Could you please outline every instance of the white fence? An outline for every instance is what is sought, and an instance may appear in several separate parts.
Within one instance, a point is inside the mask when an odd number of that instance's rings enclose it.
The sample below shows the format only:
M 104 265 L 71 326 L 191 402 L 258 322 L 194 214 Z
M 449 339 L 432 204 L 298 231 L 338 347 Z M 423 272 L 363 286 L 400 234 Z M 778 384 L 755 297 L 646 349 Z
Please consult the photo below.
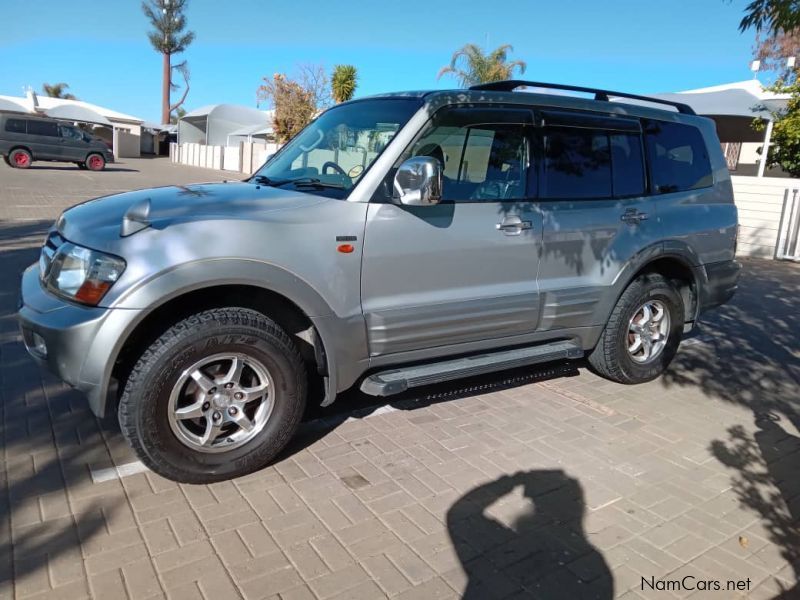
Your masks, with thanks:
M 800 261 L 800 189 L 795 188 L 790 190 L 788 188 L 784 201 L 780 225 L 778 232 L 778 238 L 776 250 L 776 258 L 789 260 Z
M 766 178 L 734 176 L 732 179 L 740 226 L 738 250 L 738 255 L 771 258 L 785 258 L 786 251 L 790 249 L 785 243 L 796 240 L 796 232 L 794 238 L 786 236 L 790 222 L 791 215 L 784 216 L 784 207 L 791 211 L 792 206 L 800 205 L 800 197 L 794 205 L 792 200 L 800 195 L 800 180 L 796 179 L 767 177 Z M 795 250 L 800 242 L 794 241 L 791 248 Z M 780 238 L 781 227 L 784 231 L 784 237 Z M 785 247 L 779 248 L 779 242 L 783 243 Z
M 196 143 L 170 144 L 170 157 L 173 162 L 191 166 L 233 171 L 249 174 L 253 173 L 266 162 L 267 157 L 277 151 L 279 145 L 272 143 L 243 142 L 236 146 L 212 146 Z

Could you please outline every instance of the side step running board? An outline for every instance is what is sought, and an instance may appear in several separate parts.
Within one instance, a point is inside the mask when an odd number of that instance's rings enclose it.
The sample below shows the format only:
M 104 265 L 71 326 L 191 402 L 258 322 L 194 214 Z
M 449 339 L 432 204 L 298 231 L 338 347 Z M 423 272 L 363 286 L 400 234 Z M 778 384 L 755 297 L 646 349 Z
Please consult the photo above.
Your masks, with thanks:
M 518 367 L 562 359 L 574 359 L 583 357 L 584 353 L 580 346 L 572 341 L 560 341 L 547 344 L 489 353 L 413 366 L 390 369 L 373 374 L 364 379 L 360 387 L 365 394 L 376 396 L 387 396 L 400 393 L 408 389 Z

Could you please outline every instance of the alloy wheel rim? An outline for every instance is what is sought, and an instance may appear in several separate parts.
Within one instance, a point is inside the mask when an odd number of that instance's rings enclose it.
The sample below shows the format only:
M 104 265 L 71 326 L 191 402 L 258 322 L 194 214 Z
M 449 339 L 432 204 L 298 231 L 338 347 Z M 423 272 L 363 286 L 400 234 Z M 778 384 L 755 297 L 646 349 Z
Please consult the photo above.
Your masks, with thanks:
M 97 169 L 99 168 L 101 164 L 101 160 L 100 158 L 96 156 L 92 156 L 90 159 L 90 165 L 93 169 Z
M 229 451 L 246 444 L 263 430 L 270 418 L 274 405 L 274 384 L 268 369 L 259 361 L 243 354 L 223 353 L 204 358 L 183 371 L 171 392 L 168 405 L 169 425 L 181 444 L 199 452 L 214 453 Z
M 669 311 L 663 301 L 651 299 L 642 304 L 633 314 L 629 322 L 627 337 L 627 347 L 629 355 L 634 362 L 642 364 L 652 361 L 662 353 L 669 336 L 671 319 Z
M 14 158 L 16 165 L 21 166 L 26 166 L 28 163 L 28 155 L 22 152 L 18 152 L 20 153 L 15 154 Z

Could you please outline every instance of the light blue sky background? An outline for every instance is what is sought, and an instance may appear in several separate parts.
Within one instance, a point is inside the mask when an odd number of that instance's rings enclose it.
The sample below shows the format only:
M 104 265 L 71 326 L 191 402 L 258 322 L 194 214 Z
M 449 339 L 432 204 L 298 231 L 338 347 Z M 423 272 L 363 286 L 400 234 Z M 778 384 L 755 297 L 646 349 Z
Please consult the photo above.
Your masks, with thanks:
M 255 93 L 262 76 L 291 71 L 298 62 L 357 65 L 360 76 L 357 96 L 395 90 L 453 87 L 453 79 L 436 80 L 437 70 L 448 62 L 453 50 L 470 41 L 493 47 L 506 42 L 515 46 L 513 57 L 528 61 L 526 78 L 646 93 L 687 89 L 751 78 L 748 68 L 755 34 L 737 32 L 746 0 L 557 0 L 483 0 L 396 2 L 381 0 L 190 0 L 189 25 L 198 34 L 195 42 L 181 58 L 189 59 L 193 84 L 185 107 L 191 109 L 209 103 L 230 102 L 255 106 Z M 19 95 L 27 84 L 39 90 L 43 82 L 67 82 L 78 98 L 154 121 L 159 117 L 161 58 L 150 46 L 145 34 L 148 27 L 137 0 L 84 1 L 38 0 L 34 2 L 2 2 L 3 25 L 0 29 L 0 94 Z

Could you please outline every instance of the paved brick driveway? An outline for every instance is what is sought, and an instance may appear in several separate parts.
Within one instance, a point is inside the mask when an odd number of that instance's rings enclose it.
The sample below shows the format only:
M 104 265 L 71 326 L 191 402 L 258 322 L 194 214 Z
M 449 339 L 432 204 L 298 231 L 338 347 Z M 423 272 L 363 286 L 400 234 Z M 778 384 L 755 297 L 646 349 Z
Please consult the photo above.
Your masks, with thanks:
M 47 167 L 20 173 L 0 165 L 0 370 L 3 413 L 0 512 L 0 597 L 37 598 L 385 598 L 610 598 L 745 598 L 746 592 L 724 591 L 728 580 L 750 580 L 750 598 L 800 597 L 800 431 L 800 266 L 766 261 L 748 261 L 737 301 L 705 320 L 701 337 L 684 345 L 668 375 L 637 388 L 614 385 L 570 365 L 519 371 L 426 390 L 377 407 L 353 392 L 330 412 L 314 414 L 282 461 L 249 477 L 209 486 L 175 485 L 137 467 L 112 418 L 102 423 L 92 417 L 80 395 L 38 370 L 24 352 L 13 319 L 18 274 L 36 258 L 42 232 L 63 208 L 88 197 L 147 185 L 220 179 L 227 175 L 143 159 L 130 160 L 103 174 Z M 644 591 L 642 578 L 683 580 L 695 591 Z M 700 591 L 704 580 L 720 580 L 723 591 Z

